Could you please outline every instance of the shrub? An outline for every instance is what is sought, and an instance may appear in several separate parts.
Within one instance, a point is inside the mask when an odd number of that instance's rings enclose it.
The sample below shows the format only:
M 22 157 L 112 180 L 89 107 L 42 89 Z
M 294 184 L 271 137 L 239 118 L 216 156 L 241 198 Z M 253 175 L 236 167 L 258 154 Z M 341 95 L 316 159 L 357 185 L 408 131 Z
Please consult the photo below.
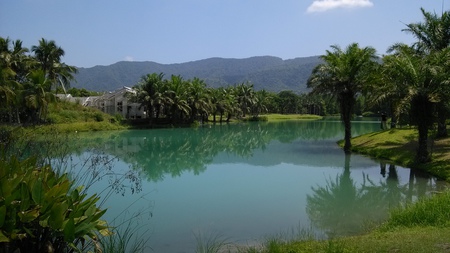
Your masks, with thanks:
M 94 117 L 97 122 L 101 122 L 104 121 L 104 117 L 102 113 L 98 112 L 97 111 L 94 115 Z
M 96 203 L 99 199 L 96 195 L 86 198 L 86 194 L 82 194 L 82 187 L 74 188 L 73 182 L 69 180 L 66 174 L 60 175 L 56 174 L 50 166 L 38 167 L 35 157 L 20 161 L 13 156 L 11 159 L 0 159 L 0 247 L 8 252 L 63 252 L 78 251 L 99 246 L 97 240 L 98 233 L 107 236 L 110 232 L 105 222 L 99 219 L 107 211 L 97 208 Z

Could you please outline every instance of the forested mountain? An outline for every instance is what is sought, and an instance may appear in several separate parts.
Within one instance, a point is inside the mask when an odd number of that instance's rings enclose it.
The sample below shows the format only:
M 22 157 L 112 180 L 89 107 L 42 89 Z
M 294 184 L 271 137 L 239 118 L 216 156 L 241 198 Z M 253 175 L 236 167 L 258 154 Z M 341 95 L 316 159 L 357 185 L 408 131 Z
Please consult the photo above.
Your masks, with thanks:
M 140 78 L 144 75 L 152 73 L 164 73 L 166 78 L 170 78 L 171 75 L 179 75 L 186 79 L 190 79 L 197 77 L 205 81 L 209 86 L 214 88 L 242 83 L 248 81 L 254 85 L 255 90 L 265 89 L 269 91 L 278 92 L 284 90 L 292 90 L 296 92 L 306 92 L 306 82 L 312 70 L 321 60 L 316 56 L 284 60 L 277 57 L 265 56 L 241 59 L 235 59 L 213 58 L 177 64 L 161 64 L 153 62 L 127 62 L 123 61 L 107 66 L 97 66 L 89 68 L 79 68 L 79 72 L 74 75 L 76 82 L 71 83 L 71 87 L 82 88 L 94 91 L 109 91 L 117 89 L 123 86 L 133 86 L 139 82 Z

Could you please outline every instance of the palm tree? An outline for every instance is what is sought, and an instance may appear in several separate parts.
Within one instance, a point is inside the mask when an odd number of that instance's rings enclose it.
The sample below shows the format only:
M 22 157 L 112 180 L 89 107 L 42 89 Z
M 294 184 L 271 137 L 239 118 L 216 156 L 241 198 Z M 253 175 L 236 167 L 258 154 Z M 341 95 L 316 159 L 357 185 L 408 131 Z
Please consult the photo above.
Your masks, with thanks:
M 258 117 L 259 114 L 267 113 L 268 109 L 268 107 L 267 109 L 270 99 L 270 93 L 263 89 L 264 90 L 257 91 L 255 94 L 255 98 L 254 102 L 255 102 L 252 107 L 252 111 L 253 117 Z
M 235 89 L 237 100 L 238 103 L 242 112 L 244 118 L 248 112 L 249 114 L 252 107 L 256 101 L 255 100 L 255 93 L 252 84 L 248 84 L 242 83 L 235 87 Z
M 216 116 L 218 113 L 220 117 L 219 122 L 222 123 L 223 119 L 223 117 L 227 112 L 230 118 L 231 116 L 233 111 L 231 107 L 235 100 L 233 94 L 234 92 L 232 87 L 228 88 L 219 87 L 221 88 L 214 89 L 210 89 L 209 93 L 211 98 L 211 109 L 213 116 L 213 122 L 216 122 Z
M 170 116 L 174 122 L 179 122 L 183 120 L 190 113 L 191 109 L 189 105 L 187 100 L 186 83 L 181 76 L 172 75 L 170 80 L 168 82 L 168 89 L 167 91 L 168 103 L 170 106 Z
M 188 82 L 189 85 L 187 89 L 187 97 L 188 103 L 191 109 L 190 120 L 191 124 L 199 114 L 203 117 L 208 114 L 211 110 L 211 104 L 207 95 L 206 83 L 198 78 L 194 78 L 193 80 Z
M 439 16 L 435 13 L 426 12 L 422 7 L 421 10 L 424 20 L 421 22 L 408 24 L 406 29 L 402 30 L 412 34 L 417 40 L 412 47 L 422 54 L 429 54 L 437 51 L 441 51 L 450 46 L 450 11 L 443 12 L 441 16 Z M 446 125 L 446 120 L 450 114 L 450 110 L 448 101 L 450 97 L 447 97 L 447 99 L 442 101 L 437 104 L 438 114 L 438 126 L 437 137 L 444 137 L 448 136 Z
M 40 69 L 32 71 L 29 75 L 29 83 L 27 84 L 26 91 L 25 102 L 27 107 L 31 110 L 34 121 L 45 121 L 47 116 L 48 104 L 56 101 L 55 95 L 48 91 L 52 83 L 46 76 L 43 70 Z
M 300 100 L 299 95 L 295 94 L 294 92 L 289 90 L 285 90 L 278 93 L 278 106 L 280 113 L 285 114 L 294 114 L 299 113 Z
M 403 44 L 398 44 L 391 48 L 394 54 L 384 57 L 383 62 L 383 72 L 382 76 L 383 80 L 388 80 L 382 89 L 386 96 L 396 97 L 396 114 L 409 113 L 412 124 L 417 125 L 418 129 L 418 147 L 416 155 L 416 162 L 423 163 L 429 161 L 428 143 L 428 132 L 434 122 L 435 105 L 444 100 L 449 92 L 448 85 L 441 85 L 449 83 L 446 73 L 450 70 L 450 48 L 441 51 L 437 51 L 424 55 L 418 54 L 413 48 Z
M 53 85 L 60 84 L 65 91 L 65 88 L 73 78 L 72 74 L 77 72 L 76 67 L 67 65 L 61 62 L 62 58 L 65 54 L 64 50 L 60 47 L 56 45 L 55 41 L 51 40 L 49 41 L 42 38 L 39 42 L 39 46 L 32 46 L 30 51 L 34 52 L 34 56 L 39 63 L 40 67 L 44 72 Z
M 134 87 L 136 93 L 131 96 L 132 101 L 136 102 L 141 104 L 141 107 L 145 107 L 147 112 L 148 118 L 151 123 L 155 114 L 155 110 L 160 104 L 160 91 L 163 81 L 164 74 L 162 73 L 158 74 L 154 73 L 152 74 L 148 74 L 142 77 L 140 82 Z
M 341 118 L 344 124 L 345 130 L 345 141 L 344 150 L 347 154 L 351 152 L 351 119 L 357 95 L 363 91 L 365 87 L 370 81 L 371 73 L 376 66 L 376 50 L 371 47 L 360 48 L 357 43 L 352 43 L 343 51 L 338 45 L 331 46 L 332 51 L 326 50 L 327 54 L 320 57 L 325 62 L 320 64 L 314 68 L 310 77 L 307 83 L 308 87 L 313 89 L 311 93 L 329 94 L 337 97 L 340 107 Z
M 10 123 L 15 121 L 20 123 L 20 117 L 19 112 L 24 104 L 20 103 L 22 100 L 22 84 L 26 79 L 26 75 L 30 70 L 30 66 L 32 61 L 31 58 L 26 55 L 28 49 L 22 47 L 22 41 L 18 40 L 12 41 L 8 38 L 4 38 L 0 37 L 0 96 L 1 100 L 0 105 L 0 109 L 2 109 L 2 113 L 6 113 Z M 12 49 L 10 46 L 12 43 Z

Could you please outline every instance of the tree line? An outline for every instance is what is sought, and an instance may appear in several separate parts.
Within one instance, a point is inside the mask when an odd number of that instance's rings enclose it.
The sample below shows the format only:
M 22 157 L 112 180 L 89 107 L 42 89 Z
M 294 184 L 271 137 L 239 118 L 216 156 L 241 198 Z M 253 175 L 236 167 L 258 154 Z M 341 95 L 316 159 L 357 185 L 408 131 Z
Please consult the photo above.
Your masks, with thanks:
M 191 123 L 198 121 L 228 122 L 232 118 L 257 118 L 259 115 L 267 113 L 298 114 L 327 114 L 326 110 L 324 110 L 326 103 L 323 98 L 315 98 L 306 94 L 297 94 L 292 91 L 284 91 L 277 93 L 261 90 L 256 91 L 252 83 L 242 83 L 220 88 L 210 88 L 203 80 L 196 78 L 186 80 L 179 76 L 172 75 L 171 77 L 166 79 L 163 73 L 152 73 L 142 77 L 140 82 L 133 87 L 135 92 L 134 94 L 129 94 L 130 100 L 140 104 L 146 111 L 149 121 L 152 122 L 163 119 L 175 123 Z M 316 100 L 321 101 L 322 106 L 314 104 Z
M 35 45 L 29 49 L 23 46 L 22 40 L 17 40 L 13 41 L 8 38 L 0 37 L 0 122 L 17 123 L 41 123 L 46 121 L 48 105 L 56 100 L 55 93 L 58 89 L 65 91 L 77 70 L 74 66 L 69 66 L 61 61 L 65 53 L 63 49 L 52 40 L 47 40 L 43 38 Z

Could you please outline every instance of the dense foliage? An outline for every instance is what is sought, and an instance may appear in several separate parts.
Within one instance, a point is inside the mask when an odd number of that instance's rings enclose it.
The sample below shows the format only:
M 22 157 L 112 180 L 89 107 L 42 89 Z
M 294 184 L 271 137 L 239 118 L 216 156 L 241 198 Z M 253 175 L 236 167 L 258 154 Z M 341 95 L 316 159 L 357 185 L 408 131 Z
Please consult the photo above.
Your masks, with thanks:
M 447 137 L 446 121 L 450 114 L 450 74 L 450 12 L 443 12 L 441 16 L 427 12 L 421 9 L 424 18 L 423 22 L 408 24 L 404 31 L 411 33 L 418 40 L 410 46 L 405 44 L 395 44 L 388 50 L 389 54 L 382 57 L 381 61 L 374 61 L 375 50 L 366 48 L 361 50 L 357 48 L 356 44 L 352 44 L 344 51 L 335 46 L 321 58 L 325 61 L 314 69 L 308 83 L 313 89 L 313 93 L 333 95 L 339 102 L 343 123 L 349 126 L 350 116 L 354 112 L 355 100 L 367 101 L 367 105 L 373 107 L 378 104 L 383 109 L 387 109 L 387 113 L 393 118 L 390 126 L 394 127 L 400 123 L 418 126 L 418 145 L 415 162 L 424 163 L 430 160 L 430 154 L 428 145 L 429 137 L 429 131 L 437 125 L 437 137 Z M 349 133 L 346 129 L 344 150 L 349 153 L 351 145 Z M 368 50 L 368 54 L 364 54 L 364 50 Z
M 0 37 L 0 122 L 17 123 L 40 123 L 46 121 L 47 117 L 49 103 L 56 101 L 55 92 L 56 88 L 61 86 L 64 92 L 77 69 L 60 61 L 64 54 L 64 50 L 53 41 L 48 41 L 44 39 L 40 40 L 38 45 L 31 47 L 31 50 L 22 46 L 22 41 L 18 40 L 12 41 L 8 38 L 4 38 Z
M 22 161 L 13 157 L 0 159 L 0 218 L 0 247 L 2 252 L 60 252 L 72 252 L 96 247 L 98 234 L 108 235 L 109 231 L 105 222 L 99 219 L 107 210 L 101 210 L 95 205 L 99 198 L 94 195 L 88 198 L 82 192 L 82 187 L 74 188 L 73 183 L 66 174 L 60 175 L 56 174 L 50 166 L 38 166 L 35 158 L 30 158 Z
M 264 90 L 255 91 L 254 86 L 249 83 L 243 83 L 232 86 L 216 88 L 210 88 L 203 80 L 196 78 L 186 80 L 179 76 L 172 76 L 166 80 L 163 73 L 152 73 L 142 77 L 141 81 L 133 87 L 137 93 L 128 95 L 132 101 L 139 103 L 145 108 L 149 122 L 159 121 L 163 121 L 175 123 L 192 123 L 195 121 L 207 121 L 211 119 L 214 122 L 230 121 L 231 117 L 238 118 L 251 117 L 255 118 L 268 112 L 272 113 L 295 114 L 314 114 L 323 115 L 327 113 L 325 100 L 321 97 L 318 104 L 313 103 L 311 97 L 304 94 L 299 95 L 291 91 L 283 91 L 278 94 Z

